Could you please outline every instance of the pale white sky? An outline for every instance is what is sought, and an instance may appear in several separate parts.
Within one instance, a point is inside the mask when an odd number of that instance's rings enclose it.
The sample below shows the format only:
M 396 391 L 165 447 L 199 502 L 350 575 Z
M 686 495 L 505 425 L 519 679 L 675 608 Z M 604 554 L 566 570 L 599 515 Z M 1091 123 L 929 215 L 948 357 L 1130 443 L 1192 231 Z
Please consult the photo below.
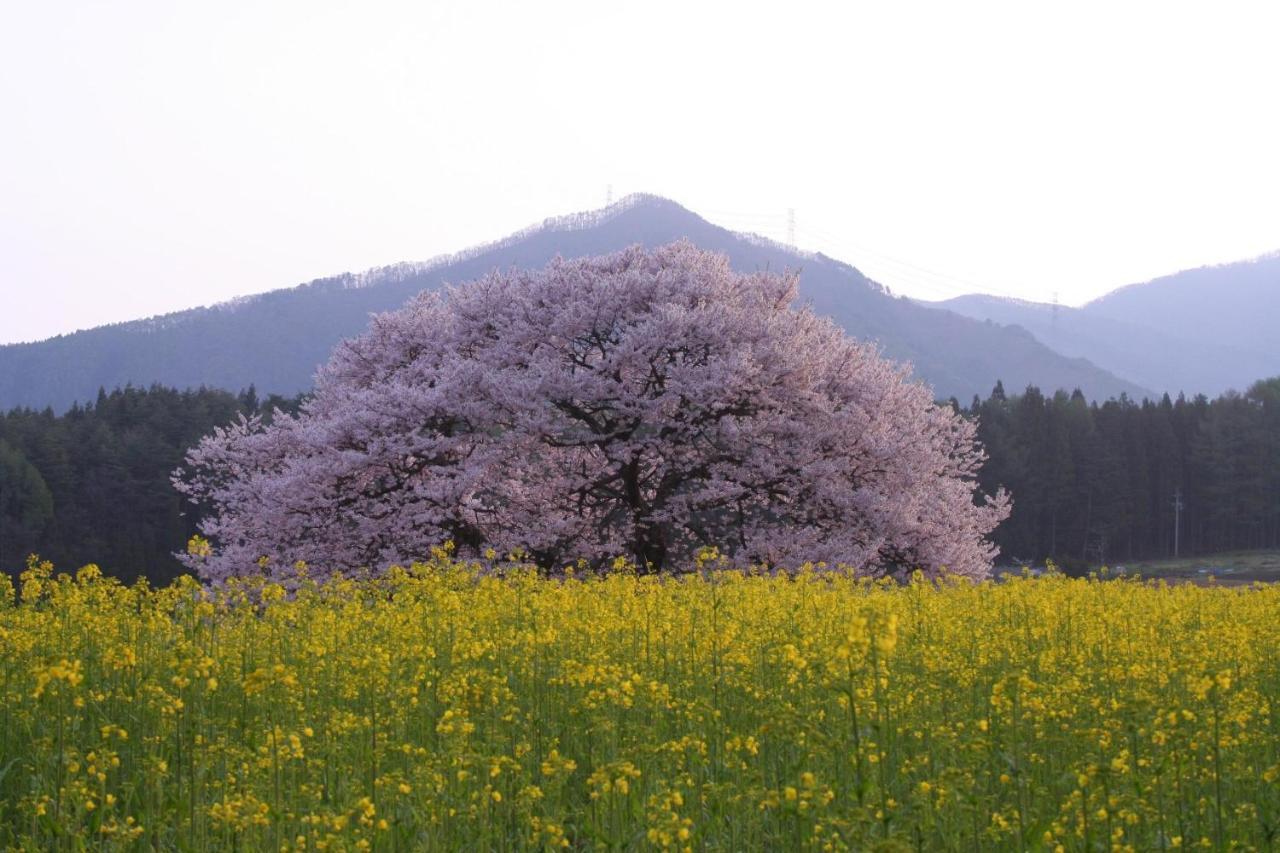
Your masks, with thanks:
M 1003 3 L 491 2 L 245 2 L 0 0 L 0 342 L 32 339 L 268 290 L 335 273 L 431 256 L 497 238 L 548 216 L 601 206 L 609 184 L 617 197 L 636 190 L 663 194 L 725 226 L 785 237 L 787 208 L 796 209 L 798 244 L 850 261 L 899 292 L 935 299 L 975 290 L 1078 303 L 1122 284 L 1201 264 L 1251 257 L 1280 247 L 1280 7 L 1273 3 Z

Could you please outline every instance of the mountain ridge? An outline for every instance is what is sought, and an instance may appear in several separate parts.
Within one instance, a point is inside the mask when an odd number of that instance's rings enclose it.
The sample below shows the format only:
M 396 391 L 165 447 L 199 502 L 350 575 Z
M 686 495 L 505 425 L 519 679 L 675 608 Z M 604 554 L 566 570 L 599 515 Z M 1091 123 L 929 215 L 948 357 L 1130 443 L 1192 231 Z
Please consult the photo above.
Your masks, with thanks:
M 999 378 L 1008 386 L 1080 387 L 1093 397 L 1144 394 L 1145 388 L 1104 372 L 1086 360 L 1059 356 L 1025 331 L 988 326 L 956 314 L 897 298 L 851 265 L 819 253 L 801 251 L 758 235 L 729 232 L 662 196 L 636 194 L 600 210 L 549 218 L 498 240 L 420 262 L 403 262 L 334 276 L 196 308 L 74 332 L 41 341 L 0 346 L 0 409 L 16 405 L 65 407 L 93 397 L 98 388 L 157 383 L 181 387 L 209 386 L 236 389 L 255 384 L 262 393 L 293 393 L 308 388 L 314 371 L 340 340 L 363 332 L 370 314 L 397 308 L 416 292 L 476 278 L 495 268 L 541 267 L 558 254 L 568 258 L 614 251 L 633 244 L 654 245 L 685 237 L 705 249 L 724 252 L 737 270 L 800 268 L 801 298 L 860 338 L 877 340 L 887 357 L 913 362 L 918 377 L 930 383 L 939 397 L 985 394 Z
M 1253 381 L 1280 374 L 1280 339 L 1274 334 L 1272 317 L 1280 316 L 1280 254 L 1280 250 L 1237 262 L 1203 266 L 1120 287 L 1077 308 L 982 294 L 968 294 L 937 302 L 920 304 L 942 307 L 975 319 L 1022 326 L 1048 347 L 1066 355 L 1088 354 L 1090 360 L 1115 374 L 1160 392 L 1216 395 L 1229 390 L 1245 390 Z
M 1180 276 L 1195 273 L 1210 273 L 1230 270 L 1245 265 L 1254 265 L 1280 261 L 1280 248 L 1249 257 L 1232 261 L 1204 264 L 1160 275 L 1142 282 L 1134 282 L 1116 287 L 1086 302 L 1079 307 L 1087 309 L 1091 306 L 1097 306 L 1103 303 L 1110 297 Z

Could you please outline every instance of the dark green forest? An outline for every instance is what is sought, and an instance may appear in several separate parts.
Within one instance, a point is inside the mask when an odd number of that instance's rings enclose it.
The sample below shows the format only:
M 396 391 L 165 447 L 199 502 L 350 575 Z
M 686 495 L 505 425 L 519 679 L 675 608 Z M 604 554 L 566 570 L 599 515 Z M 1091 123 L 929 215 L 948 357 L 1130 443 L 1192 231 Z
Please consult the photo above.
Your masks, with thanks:
M 1049 556 L 1064 567 L 1123 563 L 1127 560 L 1167 557 L 1174 554 L 1175 514 L 1178 521 L 1180 555 L 1280 547 L 1280 379 L 1255 382 L 1244 395 L 1231 391 L 1210 401 L 1204 396 L 1136 402 L 1125 397 L 1091 405 L 1079 391 L 1048 396 L 1032 386 L 1020 395 L 1007 396 L 999 383 L 985 402 L 975 398 L 965 414 L 979 418 L 979 438 L 990 456 L 978 480 L 986 490 L 1005 486 L 1013 496 L 1013 512 L 995 533 L 1005 563 L 1038 562 Z
M 1172 555 L 1174 547 L 1175 495 L 1181 499 L 1179 548 L 1182 554 L 1280 547 L 1280 379 L 1257 382 L 1245 393 L 1137 402 L 1124 397 L 1090 404 L 1080 392 L 1048 395 L 1033 387 L 1011 396 L 998 384 L 986 401 L 975 398 L 966 410 L 953 400 L 956 410 L 979 419 L 979 436 L 990 457 L 979 480 L 986 491 L 1005 486 L 1015 498 L 1012 515 L 996 532 L 1002 563 L 1041 562 L 1049 556 L 1068 568 Z M 184 503 L 168 481 L 190 445 L 238 415 L 297 409 L 301 398 L 259 400 L 252 388 L 239 394 L 207 389 L 181 391 L 155 386 L 100 392 L 94 403 L 74 406 L 65 414 L 21 408 L 0 415 L 0 566 L 12 573 L 22 568 L 27 555 L 34 552 L 65 569 L 96 562 L 105 572 L 129 579 L 144 576 L 157 584 L 173 578 L 180 568 L 173 556 L 196 530 L 196 508 Z
M 239 394 L 207 389 L 180 391 L 153 385 L 149 390 L 130 387 L 100 394 L 92 404 L 73 406 L 67 413 L 19 408 L 0 415 L 0 566 L 11 573 L 22 568 L 28 554 L 35 553 L 65 569 L 95 562 L 107 573 L 130 579 L 143 576 L 159 584 L 177 576 L 181 568 L 173 556 L 196 530 L 198 514 L 170 485 L 171 474 L 182 462 L 187 449 L 216 427 L 234 420 L 241 413 L 254 414 L 280 408 L 295 411 L 300 400 L 272 396 L 261 402 L 253 388 Z

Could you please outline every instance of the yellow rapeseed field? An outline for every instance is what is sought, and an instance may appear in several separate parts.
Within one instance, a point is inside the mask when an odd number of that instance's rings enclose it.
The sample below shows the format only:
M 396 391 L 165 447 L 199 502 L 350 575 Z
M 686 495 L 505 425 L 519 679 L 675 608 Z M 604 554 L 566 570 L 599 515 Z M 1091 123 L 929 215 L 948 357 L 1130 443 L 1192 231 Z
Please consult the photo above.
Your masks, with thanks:
M 1280 688 L 1280 586 L 1228 589 L 1050 577 L 998 583 L 877 584 L 809 570 L 791 578 L 708 570 L 682 577 L 540 578 L 524 569 L 460 565 L 442 551 L 430 562 L 373 581 L 300 581 L 290 589 L 250 581 L 211 592 L 189 579 L 165 589 L 121 585 L 88 567 L 72 578 L 35 565 L 15 588 L 0 580 L 0 847 L 21 849 L 460 850 L 580 849 L 1051 850 L 1272 849 L 1280 822 L 1280 728 L 1272 708 Z

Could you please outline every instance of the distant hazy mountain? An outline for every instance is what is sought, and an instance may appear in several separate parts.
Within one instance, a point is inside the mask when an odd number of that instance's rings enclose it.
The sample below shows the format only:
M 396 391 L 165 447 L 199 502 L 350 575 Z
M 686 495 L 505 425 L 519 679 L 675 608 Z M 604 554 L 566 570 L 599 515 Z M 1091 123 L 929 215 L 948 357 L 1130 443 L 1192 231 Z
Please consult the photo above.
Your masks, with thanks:
M 159 383 L 180 387 L 205 385 L 236 390 L 255 383 L 261 392 L 293 393 L 310 387 L 313 372 L 339 340 L 361 333 L 371 313 L 395 309 L 418 291 L 469 280 L 496 268 L 543 266 L 557 254 L 570 258 L 615 251 L 635 243 L 651 246 L 686 237 L 702 247 L 727 253 L 736 269 L 800 269 L 802 296 L 859 338 L 878 340 L 889 357 L 913 362 L 917 375 L 931 383 L 938 397 L 986 395 L 998 378 L 1011 390 L 1033 383 L 1045 388 L 1080 388 L 1091 397 L 1143 394 L 1143 389 L 1101 370 L 1083 358 L 1063 358 L 1022 329 L 993 325 L 895 297 L 847 264 L 712 225 L 674 202 L 651 196 L 633 196 L 600 211 L 551 220 L 496 243 L 421 264 L 402 264 L 357 275 L 345 274 L 220 305 L 92 329 L 39 342 L 0 347 L 0 409 L 19 405 L 64 408 L 76 400 L 91 400 L 100 386 Z
M 1120 288 L 1086 305 L 1083 309 L 1095 315 L 1142 324 L 1187 338 L 1208 337 L 1270 357 L 1274 365 L 1280 352 L 1280 338 L 1277 334 L 1277 321 L 1280 316 L 1280 251 L 1257 259 L 1184 271 L 1147 282 Z
M 1280 335 L 1276 334 L 1280 312 L 1280 253 L 1249 261 L 1192 270 L 1121 288 L 1077 309 L 975 294 L 926 305 L 945 308 L 975 319 L 1022 326 L 1049 347 L 1065 355 L 1086 357 L 1114 374 L 1160 392 L 1216 395 L 1231 388 L 1243 390 L 1258 379 L 1280 374 Z

